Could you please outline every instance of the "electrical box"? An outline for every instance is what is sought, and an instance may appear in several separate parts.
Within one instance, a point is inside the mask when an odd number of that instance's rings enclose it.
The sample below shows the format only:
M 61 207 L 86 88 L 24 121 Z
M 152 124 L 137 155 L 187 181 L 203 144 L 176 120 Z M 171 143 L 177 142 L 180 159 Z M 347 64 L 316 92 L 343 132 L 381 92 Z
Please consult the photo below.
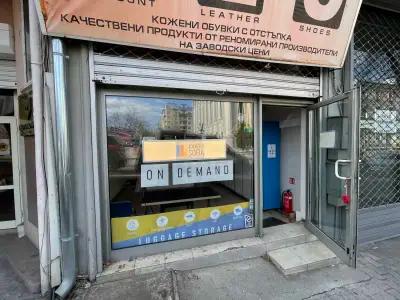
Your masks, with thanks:
M 14 58 L 14 45 L 12 28 L 9 24 L 1 23 L 0 24 L 0 58 Z

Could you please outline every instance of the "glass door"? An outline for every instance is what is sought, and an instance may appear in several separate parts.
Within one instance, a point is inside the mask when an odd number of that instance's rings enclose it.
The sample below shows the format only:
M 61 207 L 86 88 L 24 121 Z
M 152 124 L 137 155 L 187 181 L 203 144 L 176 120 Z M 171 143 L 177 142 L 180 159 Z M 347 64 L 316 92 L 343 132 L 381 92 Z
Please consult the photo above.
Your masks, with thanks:
M 17 135 L 15 119 L 14 117 L 0 117 L 0 229 L 6 229 L 15 228 L 21 217 L 18 187 L 19 186 L 18 175 L 18 170 L 16 150 L 16 137 Z
M 308 188 L 307 227 L 332 249 L 345 263 L 355 266 L 356 255 L 356 247 L 358 187 L 358 158 L 359 122 L 359 90 L 354 90 L 308 107 L 308 124 L 309 128 L 308 149 Z

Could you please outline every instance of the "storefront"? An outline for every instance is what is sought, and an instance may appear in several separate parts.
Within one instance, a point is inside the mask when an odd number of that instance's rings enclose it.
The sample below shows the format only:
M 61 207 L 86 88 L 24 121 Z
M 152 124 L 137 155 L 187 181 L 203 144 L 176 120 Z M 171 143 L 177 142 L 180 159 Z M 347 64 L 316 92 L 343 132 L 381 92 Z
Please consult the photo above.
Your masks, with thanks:
M 61 230 L 63 254 L 76 247 L 70 262 L 77 261 L 78 272 L 94 280 L 106 264 L 150 255 L 248 237 L 262 236 L 271 214 L 280 214 L 282 193 L 290 190 L 294 199 L 291 220 L 301 221 L 348 264 L 355 265 L 358 182 L 358 127 L 359 91 L 352 85 L 352 44 L 346 57 L 348 40 L 337 41 L 341 53 L 321 48 L 320 40 L 308 39 L 300 27 L 301 39 L 316 43 L 314 48 L 285 44 L 282 49 L 272 54 L 268 62 L 262 60 L 260 51 L 255 57 L 216 51 L 180 49 L 167 38 L 179 31 L 157 30 L 168 18 L 154 17 L 146 32 L 136 25 L 120 22 L 111 29 L 104 18 L 78 18 L 74 15 L 62 14 L 61 21 L 54 16 L 60 13 L 56 8 L 48 16 L 46 27 L 50 31 L 53 65 L 48 69 L 56 75 L 52 78 L 45 78 L 45 86 L 50 88 L 49 111 L 55 114 L 54 120 L 44 119 L 55 127 L 55 157 L 64 163 L 54 168 L 62 179 L 59 183 L 60 222 L 68 230 Z M 201 9 L 201 22 L 170 19 L 171 26 L 194 27 L 200 30 L 193 35 L 207 39 L 209 31 L 218 31 L 207 18 L 214 18 L 216 9 L 222 12 L 248 8 L 249 21 L 240 16 L 239 20 L 258 27 L 261 1 L 257 1 L 256 10 L 252 13 L 251 7 L 210 5 L 203 1 L 194 1 Z M 319 20 L 318 25 L 335 30 L 345 8 L 340 4 L 330 22 Z M 346 14 L 346 29 L 341 34 L 350 36 L 359 5 L 351 4 L 352 12 Z M 145 34 L 146 48 L 135 47 L 138 42 L 123 42 L 133 31 Z M 109 43 L 97 36 L 105 29 L 116 30 L 115 42 L 129 44 L 125 46 Z M 259 31 L 272 39 L 290 40 L 286 34 Z M 78 40 L 69 30 L 77 30 L 76 26 L 83 26 Z M 292 18 L 296 23 L 309 22 L 297 14 Z M 143 12 L 149 17 L 152 5 L 146 4 Z M 230 42 L 222 32 L 225 50 Z M 340 67 L 347 57 L 343 70 L 319 67 Z M 329 36 L 325 31 L 312 33 L 312 27 L 308 33 Z M 60 31 L 70 38 L 59 39 Z M 97 27 L 88 33 L 85 26 Z M 306 11 L 296 3 L 296 11 Z M 241 31 L 244 36 L 247 27 L 238 27 Z M 92 33 L 98 38 L 87 38 Z M 286 64 L 272 62 L 283 60 Z M 280 9 L 282 16 L 288 14 Z
M 192 64 L 189 68 L 181 63 L 134 58 L 124 58 L 97 53 L 92 54 L 96 91 L 97 137 L 100 179 L 100 198 L 102 217 L 102 247 L 106 260 L 114 261 L 139 256 L 208 244 L 262 234 L 263 214 L 261 159 L 267 151 L 267 146 L 263 147 L 261 135 L 263 112 L 268 105 L 286 111 L 294 107 L 302 111 L 305 118 L 304 108 L 316 102 L 320 90 L 319 70 L 315 68 L 293 69 L 283 66 L 285 72 L 257 72 L 241 69 L 241 86 L 234 85 L 238 79 L 233 69 Z M 303 162 L 298 164 L 296 179 L 303 195 L 295 198 L 299 221 L 305 217 L 305 182 L 300 175 L 300 165 L 305 174 L 305 151 L 302 158 L 298 148 L 298 158 Z M 217 59 L 213 62 L 228 63 L 228 59 Z M 96 52 L 108 45 L 95 45 Z M 308 73 L 310 77 L 296 76 L 300 72 Z M 276 209 L 280 209 L 280 191 L 277 205 Z M 119 75 L 124 64 L 124 77 Z M 195 59 L 195 56 L 187 55 L 186 59 Z M 306 136 L 303 128 L 303 148 Z
M 36 1 L 3 1 L 0 13 L 0 190 L 0 229 L 11 229 L 29 238 L 40 250 L 42 290 L 73 282 L 76 273 L 95 280 L 108 264 L 150 255 L 263 235 L 266 227 L 299 220 L 345 262 L 354 266 L 357 242 L 357 206 L 367 213 L 360 214 L 362 241 L 396 235 L 398 230 L 398 175 L 396 171 L 399 124 L 396 109 L 398 82 L 398 16 L 399 6 L 391 1 L 364 1 L 353 42 L 349 44 L 360 1 L 291 1 L 283 7 L 278 0 L 190 1 L 182 8 L 178 0 L 176 11 L 162 1 L 116 1 L 115 6 L 105 2 L 95 5 L 83 0 L 58 0 Z M 281 214 L 283 194 L 290 190 L 293 214 Z M 361 84 L 363 107 L 359 114 L 359 89 Z M 360 182 L 360 203 L 358 199 L 358 177 L 366 178 Z M 359 177 L 358 142 L 362 160 Z
M 71 106 L 72 136 L 79 136 L 79 145 L 91 139 L 94 146 L 83 153 L 79 147 L 74 152 L 77 160 L 73 163 L 77 191 L 85 189 L 83 183 L 94 169 L 94 178 L 98 172 L 99 184 L 91 187 L 98 196 L 93 203 L 101 218 L 96 229 L 102 241 L 96 245 L 101 262 L 111 262 L 236 239 L 262 235 L 267 212 L 281 210 L 281 193 L 289 188 L 293 193 L 297 220 L 308 220 L 309 224 L 338 244 L 338 250 L 350 262 L 355 253 L 348 250 L 354 237 L 350 231 L 350 203 L 343 203 L 344 181 L 336 178 L 334 166 L 337 160 L 349 160 L 357 143 L 349 139 L 353 125 L 349 123 L 357 109 L 348 105 L 348 97 L 354 97 L 356 92 L 330 99 L 321 105 L 318 100 L 323 82 L 330 82 L 329 72 L 320 73 L 318 69 L 272 65 L 276 72 L 257 72 L 241 69 L 241 86 L 233 69 L 215 66 L 216 63 L 231 63 L 230 59 L 213 59 L 214 66 L 204 66 L 199 63 L 190 65 L 172 61 L 173 53 L 170 58 L 157 59 L 163 52 L 147 50 L 146 56 L 141 49 L 125 47 L 118 48 L 131 51 L 128 57 L 106 54 L 107 44 L 95 44 L 89 47 L 69 41 L 68 55 L 73 64 L 87 56 L 90 63 L 84 66 L 95 91 L 90 104 L 79 95 L 90 90 L 75 78 L 71 89 L 74 100 Z M 275 122 L 280 141 L 270 141 L 265 126 Z M 81 158 L 95 156 L 95 164 L 82 172 Z M 310 176 L 321 179 L 322 188 L 310 187 Z M 350 177 L 351 168 L 343 164 L 338 173 Z M 82 73 L 82 68 L 72 68 L 71 79 Z M 310 135 L 321 136 L 322 141 L 311 142 Z M 322 119 L 314 125 L 310 121 L 320 115 Z M 317 164 L 309 165 L 316 155 L 320 157 Z M 308 211 L 311 200 L 314 206 L 312 214 Z M 314 188 L 315 196 L 307 194 L 310 188 Z M 83 231 L 87 224 L 78 225 L 78 230 Z M 310 145 L 324 144 L 312 150 Z M 186 55 L 184 60 L 197 58 Z M 270 194 L 274 185 L 276 194 Z M 78 120 L 75 114 L 82 111 Z M 299 76 L 299 71 L 309 76 Z M 251 63 L 254 69 L 258 63 Z

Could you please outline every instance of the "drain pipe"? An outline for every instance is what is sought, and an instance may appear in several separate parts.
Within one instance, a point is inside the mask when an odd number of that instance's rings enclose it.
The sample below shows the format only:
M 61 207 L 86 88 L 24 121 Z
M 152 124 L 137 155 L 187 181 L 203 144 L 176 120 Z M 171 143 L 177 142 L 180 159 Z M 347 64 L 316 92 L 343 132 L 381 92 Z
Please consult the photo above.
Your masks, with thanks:
M 72 184 L 70 141 L 69 122 L 68 118 L 67 101 L 66 66 L 65 48 L 62 40 L 55 37 L 52 41 L 52 55 L 53 61 L 54 83 L 55 98 L 54 109 L 55 113 L 56 151 L 58 187 L 59 200 L 60 204 L 60 226 L 61 240 L 62 262 L 62 282 L 55 292 L 58 297 L 65 299 L 73 288 L 75 284 L 77 274 L 76 261 L 73 207 L 73 202 L 74 196 Z

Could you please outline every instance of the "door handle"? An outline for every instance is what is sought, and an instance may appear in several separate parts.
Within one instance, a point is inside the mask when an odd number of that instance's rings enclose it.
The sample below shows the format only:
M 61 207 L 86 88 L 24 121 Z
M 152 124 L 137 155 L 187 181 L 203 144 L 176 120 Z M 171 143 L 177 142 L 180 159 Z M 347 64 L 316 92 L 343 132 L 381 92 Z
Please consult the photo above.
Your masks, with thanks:
M 343 180 L 348 180 L 351 179 L 346 177 L 340 176 L 339 171 L 339 164 L 350 163 L 351 163 L 351 160 L 337 160 L 335 163 L 335 175 L 338 179 Z

